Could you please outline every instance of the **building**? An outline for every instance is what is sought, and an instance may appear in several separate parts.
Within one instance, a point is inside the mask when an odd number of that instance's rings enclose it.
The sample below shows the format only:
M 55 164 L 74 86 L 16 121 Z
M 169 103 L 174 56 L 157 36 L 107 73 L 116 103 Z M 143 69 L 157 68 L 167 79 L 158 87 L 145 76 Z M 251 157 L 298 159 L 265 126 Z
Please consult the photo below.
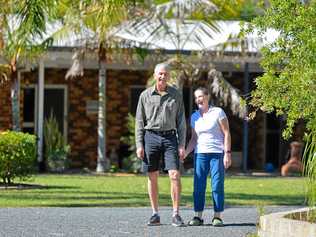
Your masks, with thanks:
M 20 84 L 20 118 L 22 130 L 26 132 L 37 133 L 39 128 L 41 104 L 43 100 L 44 118 L 47 118 L 52 110 L 58 121 L 60 129 L 71 147 L 71 153 L 69 157 L 72 168 L 80 168 L 87 167 L 95 170 L 97 160 L 98 137 L 97 133 L 98 119 L 97 107 L 98 103 L 98 61 L 95 53 L 88 53 L 85 58 L 84 64 L 85 71 L 82 77 L 66 80 L 65 76 L 72 63 L 73 50 L 75 46 L 71 44 L 58 44 L 51 48 L 38 64 L 18 72 L 18 76 Z M 135 54 L 126 59 L 127 54 L 114 53 L 108 59 L 106 67 L 107 71 L 106 88 L 106 136 L 107 158 L 113 150 L 119 155 L 119 167 L 123 159 L 127 154 L 127 147 L 120 140 L 128 131 L 126 125 L 128 113 L 134 114 L 140 92 L 146 87 L 146 82 L 151 75 L 155 63 L 159 62 L 159 58 L 152 56 L 147 57 L 145 61 L 137 60 Z M 233 166 L 238 169 L 244 168 L 257 169 L 264 169 L 266 163 L 273 163 L 276 167 L 280 167 L 284 154 L 284 142 L 281 138 L 280 130 L 282 126 L 282 121 L 274 116 L 262 113 L 258 114 L 255 120 L 246 122 L 234 116 L 228 109 L 224 107 L 229 119 L 232 136 Z M 256 52 L 244 56 L 237 50 L 230 51 L 226 49 L 225 53 L 218 58 L 215 48 L 215 56 L 209 59 L 231 84 L 243 93 L 248 93 L 254 86 L 254 79 L 262 73 L 259 63 L 260 55 Z M 0 131 L 12 128 L 10 93 L 11 81 L 0 86 Z M 185 83 L 183 92 L 187 119 L 194 108 L 193 95 L 192 90 L 199 85 L 206 85 L 207 78 L 202 76 L 196 83 Z

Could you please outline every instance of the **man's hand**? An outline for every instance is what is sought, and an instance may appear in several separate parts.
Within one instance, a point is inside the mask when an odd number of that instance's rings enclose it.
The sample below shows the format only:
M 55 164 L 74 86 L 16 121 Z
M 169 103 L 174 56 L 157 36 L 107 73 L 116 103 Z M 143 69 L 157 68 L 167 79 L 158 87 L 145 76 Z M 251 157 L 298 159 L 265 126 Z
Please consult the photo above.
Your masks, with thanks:
M 137 148 L 136 152 L 137 156 L 139 159 L 143 159 L 144 157 L 144 148 L 142 147 L 138 147 L 140 148 Z
M 183 146 L 179 146 L 178 151 L 180 161 L 183 162 L 185 157 L 185 148 Z
M 225 153 L 223 163 L 224 161 L 224 165 L 225 169 L 228 169 L 231 165 L 232 162 L 231 157 L 231 153 Z

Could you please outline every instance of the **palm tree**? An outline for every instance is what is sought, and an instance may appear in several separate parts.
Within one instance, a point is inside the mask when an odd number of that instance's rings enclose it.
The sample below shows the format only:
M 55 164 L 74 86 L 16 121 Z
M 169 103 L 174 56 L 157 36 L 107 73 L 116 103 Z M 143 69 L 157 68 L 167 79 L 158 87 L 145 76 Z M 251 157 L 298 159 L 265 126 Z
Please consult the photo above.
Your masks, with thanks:
M 227 40 L 230 37 L 222 37 L 221 32 L 221 28 L 226 24 L 218 24 L 212 16 L 219 16 L 218 11 L 225 12 L 224 16 L 227 18 L 237 15 L 228 3 L 219 7 L 211 1 L 205 0 L 172 0 L 165 3 L 157 5 L 153 7 L 153 12 L 140 20 L 136 20 L 123 24 L 116 32 L 116 38 L 126 40 L 131 39 L 139 47 L 147 47 L 155 49 L 175 50 L 177 55 L 165 61 L 171 66 L 174 81 L 172 83 L 182 91 L 182 86 L 185 80 L 193 82 L 199 79 L 203 72 L 207 72 L 208 76 L 208 85 L 210 92 L 216 96 L 225 106 L 230 105 L 232 112 L 242 118 L 247 114 L 244 106 L 238 89 L 234 88 L 223 76 L 221 72 L 215 70 L 215 66 L 206 59 L 209 48 L 216 46 L 211 44 L 216 41 L 216 44 L 227 44 L 227 41 L 220 41 L 216 38 Z M 196 51 L 203 52 L 204 56 L 183 56 L 183 51 Z M 242 5 L 245 1 L 239 0 L 235 4 Z M 150 78 L 148 84 L 152 84 L 152 78 Z
M 115 0 L 88 0 L 86 1 L 76 1 L 73 5 L 68 14 L 75 17 L 70 18 L 66 15 L 65 19 L 70 21 L 65 21 L 65 27 L 69 29 L 77 29 L 81 30 L 84 27 L 94 33 L 95 38 L 87 42 L 93 49 L 97 51 L 99 64 L 99 68 L 98 85 L 99 89 L 98 106 L 98 155 L 96 172 L 104 172 L 108 167 L 108 162 L 106 158 L 106 114 L 105 110 L 106 96 L 106 65 L 107 51 L 110 46 L 108 40 L 109 36 L 109 32 L 112 28 L 126 19 L 129 14 L 133 15 L 131 11 L 136 9 L 135 8 L 137 1 Z M 74 63 L 78 66 L 71 67 L 66 76 L 69 77 L 76 77 L 83 74 L 79 61 L 82 54 L 77 52 Z M 83 52 L 82 48 L 80 51 Z
M 7 80 L 11 81 L 12 126 L 13 130 L 20 130 L 19 92 L 20 88 L 18 77 L 18 68 L 26 65 L 26 60 L 31 60 L 42 53 L 51 43 L 50 39 L 43 41 L 41 40 L 46 30 L 46 21 L 50 19 L 55 13 L 55 8 L 56 4 L 54 0 L 44 0 L 40 1 L 36 0 L 28 0 L 16 1 L 13 0 L 9 1 L 1 1 L 0 20 L 0 54 L 5 63 L 1 64 L 0 67 L 1 77 L 2 81 Z

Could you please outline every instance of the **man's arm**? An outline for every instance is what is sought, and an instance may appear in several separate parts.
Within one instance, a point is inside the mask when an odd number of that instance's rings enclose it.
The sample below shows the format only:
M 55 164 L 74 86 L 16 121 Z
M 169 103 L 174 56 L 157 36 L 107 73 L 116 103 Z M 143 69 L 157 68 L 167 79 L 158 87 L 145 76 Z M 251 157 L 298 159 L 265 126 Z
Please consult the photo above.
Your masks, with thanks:
M 177 129 L 179 145 L 179 156 L 182 161 L 184 159 L 186 135 L 186 125 L 184 107 L 183 101 L 181 95 L 179 95 L 179 104 L 177 114 L 177 119 L 176 123 L 177 125 Z
M 143 143 L 144 135 L 145 129 L 144 131 L 145 123 L 145 112 L 143 102 L 143 96 L 141 95 L 139 99 L 136 112 L 135 125 L 135 137 L 136 149 L 137 157 L 142 159 L 144 156 L 144 147 L 143 149 L 144 144 Z

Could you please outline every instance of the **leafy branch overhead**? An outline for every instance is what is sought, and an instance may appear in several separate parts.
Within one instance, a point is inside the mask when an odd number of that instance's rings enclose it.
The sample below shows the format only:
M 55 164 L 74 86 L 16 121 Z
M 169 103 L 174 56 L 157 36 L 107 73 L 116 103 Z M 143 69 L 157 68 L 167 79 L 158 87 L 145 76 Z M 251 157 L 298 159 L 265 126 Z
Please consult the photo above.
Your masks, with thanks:
M 316 52 L 316 33 L 315 29 L 316 9 L 316 1 L 309 1 L 303 4 L 303 1 L 291 0 L 285 1 L 279 0 L 275 0 L 271 2 L 271 7 L 266 11 L 264 15 L 255 19 L 254 24 L 258 28 L 263 32 L 269 28 L 273 28 L 280 32 L 278 39 L 263 49 L 262 54 L 263 56 L 261 64 L 265 72 L 261 77 L 257 78 L 256 82 L 257 88 L 252 94 L 252 105 L 259 109 L 270 112 L 275 111 L 279 115 L 284 115 L 286 118 L 287 128 L 283 134 L 286 138 L 290 136 L 293 128 L 298 120 L 303 119 L 306 121 L 307 128 L 312 131 L 316 129 L 316 64 L 315 58 Z

